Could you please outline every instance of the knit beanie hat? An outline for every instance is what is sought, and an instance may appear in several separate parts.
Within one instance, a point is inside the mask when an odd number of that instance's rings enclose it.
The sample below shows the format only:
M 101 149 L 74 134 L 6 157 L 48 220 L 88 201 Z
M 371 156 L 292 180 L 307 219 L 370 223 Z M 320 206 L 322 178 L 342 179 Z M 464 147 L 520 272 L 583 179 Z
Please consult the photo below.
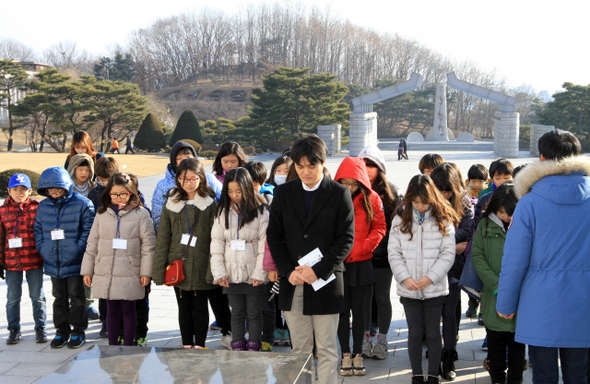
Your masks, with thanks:
M 385 160 L 381 152 L 377 146 L 373 145 L 369 145 L 362 149 L 359 154 L 358 157 L 365 159 L 368 159 L 372 161 L 386 174 L 387 172 L 386 167 Z

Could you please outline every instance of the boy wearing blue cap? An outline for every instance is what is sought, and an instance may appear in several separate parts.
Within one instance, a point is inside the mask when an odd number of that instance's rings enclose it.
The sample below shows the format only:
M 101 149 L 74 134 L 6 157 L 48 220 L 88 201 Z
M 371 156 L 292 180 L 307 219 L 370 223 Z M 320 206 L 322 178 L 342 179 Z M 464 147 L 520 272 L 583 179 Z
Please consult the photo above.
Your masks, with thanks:
M 71 348 L 80 348 L 85 342 L 85 331 L 88 325 L 83 278 L 80 274 L 81 265 L 87 241 L 94 218 L 94 207 L 91 201 L 75 191 L 72 180 L 66 170 L 60 166 L 47 169 L 41 174 L 37 190 L 39 194 L 48 197 L 39 203 L 38 212 L 34 224 L 35 241 L 37 250 L 42 257 L 45 273 L 51 277 L 54 300 L 53 309 L 53 319 L 56 335 L 51 344 L 51 348 L 61 348 L 67 344 Z
M 31 189 L 31 183 L 29 177 L 25 174 L 18 173 L 12 176 L 8 185 L 9 196 L 0 208 L 0 277 L 5 278 L 7 286 L 7 300 L 6 311 L 9 335 L 7 344 L 17 344 L 21 338 L 20 325 L 20 305 L 22 290 L 23 272 L 26 276 L 29 290 L 29 296 L 32 302 L 37 344 L 47 341 L 45 329 L 46 325 L 46 301 L 43 291 L 43 262 L 35 247 L 35 239 L 33 229 L 33 224 L 37 214 L 38 202 L 30 199 Z

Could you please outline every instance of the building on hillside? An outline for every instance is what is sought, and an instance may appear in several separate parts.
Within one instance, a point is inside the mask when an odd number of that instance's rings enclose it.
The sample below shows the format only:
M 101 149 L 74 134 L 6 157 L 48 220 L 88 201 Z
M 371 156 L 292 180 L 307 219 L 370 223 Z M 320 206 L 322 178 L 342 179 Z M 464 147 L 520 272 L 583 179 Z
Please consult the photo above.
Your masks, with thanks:
M 30 81 L 34 76 L 36 74 L 45 69 L 51 68 L 51 66 L 47 64 L 38 63 L 30 61 L 14 61 L 20 64 L 29 76 Z M 6 107 L 6 101 L 2 104 L 0 104 L 0 126 L 8 126 L 8 110 Z M 21 90 L 16 90 L 12 92 L 11 97 L 12 103 L 16 104 L 26 96 L 26 92 Z

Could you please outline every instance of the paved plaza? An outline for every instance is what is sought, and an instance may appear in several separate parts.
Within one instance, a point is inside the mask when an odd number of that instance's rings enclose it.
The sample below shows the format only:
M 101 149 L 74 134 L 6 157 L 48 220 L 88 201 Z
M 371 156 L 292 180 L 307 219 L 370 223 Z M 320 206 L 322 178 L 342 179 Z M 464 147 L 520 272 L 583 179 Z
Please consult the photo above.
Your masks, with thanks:
M 6 345 L 5 341 L 8 335 L 6 328 L 6 283 L 0 280 L 0 384 L 36 383 L 46 377 L 83 351 L 94 345 L 108 345 L 107 339 L 98 339 L 100 324 L 98 320 L 90 321 L 87 333 L 87 344 L 77 350 L 65 348 L 56 350 L 50 348 L 49 343 L 36 344 L 33 327 L 32 310 L 26 283 L 23 284 L 23 295 L 21 303 L 21 323 L 23 338 L 17 345 Z M 407 326 L 402 307 L 393 287 L 392 291 L 393 317 L 388 335 L 389 355 L 384 361 L 366 359 L 367 376 L 342 378 L 341 383 L 408 383 L 412 380 L 407 349 Z M 397 148 L 389 148 L 385 145 L 383 149 L 388 168 L 387 177 L 404 192 L 411 177 L 418 173 L 418 160 L 428 152 L 438 152 L 448 161 L 456 163 L 465 177 L 470 166 L 476 162 L 487 166 L 497 157 L 492 152 L 419 150 L 413 151 L 409 149 L 409 160 L 397 161 Z M 457 348 L 459 357 L 456 382 L 465 383 L 490 383 L 489 376 L 481 365 L 486 353 L 480 349 L 485 333 L 484 327 L 477 324 L 476 319 L 469 319 L 464 316 L 467 305 L 467 295 L 462 295 L 463 312 Z M 177 307 L 173 288 L 152 285 L 150 297 L 150 320 L 147 346 L 175 348 L 180 345 L 180 335 L 177 318 Z M 55 333 L 52 320 L 52 310 L 51 279 L 45 276 L 44 289 L 47 300 L 48 336 L 50 341 Z M 152 194 L 158 181 L 164 176 L 162 175 L 141 178 L 139 188 L 145 196 L 147 202 L 151 202 Z M 221 336 L 218 331 L 210 331 L 206 345 L 209 349 L 224 350 L 220 343 Z M 348 152 L 328 158 L 327 167 L 333 176 L 339 165 Z M 515 165 L 533 161 L 528 152 L 521 152 L 518 159 L 511 159 Z M 254 158 L 265 163 L 268 169 L 277 155 L 262 155 Z M 525 371 L 524 383 L 531 383 L 531 368 Z M 289 348 L 285 346 L 275 347 L 275 352 L 289 352 Z M 150 376 L 141 380 L 132 382 L 150 383 Z M 244 384 L 248 384 L 249 380 L 239 380 Z M 147 369 L 144 363 L 139 370 Z M 200 353 L 193 350 L 185 353 Z M 243 369 L 247 370 L 248 366 L 244 365 Z M 211 165 L 205 168 L 210 171 Z M 424 360 L 425 368 L 428 361 Z

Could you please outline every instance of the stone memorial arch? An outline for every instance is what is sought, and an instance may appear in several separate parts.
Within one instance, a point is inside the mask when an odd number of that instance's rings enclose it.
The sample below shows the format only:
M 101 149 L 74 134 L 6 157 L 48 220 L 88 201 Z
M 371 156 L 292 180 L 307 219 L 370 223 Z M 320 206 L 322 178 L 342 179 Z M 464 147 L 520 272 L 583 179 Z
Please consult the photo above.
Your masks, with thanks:
M 356 156 L 366 145 L 377 145 L 377 113 L 373 111 L 373 104 L 420 88 L 423 82 L 423 76 L 413 72 L 409 80 L 387 87 L 372 92 L 352 99 L 353 111 L 349 116 L 350 128 L 350 134 L 349 156 Z M 518 157 L 519 127 L 519 114 L 513 111 L 517 100 L 510 96 L 460 80 L 459 80 L 453 72 L 447 74 L 447 83 L 450 87 L 499 104 L 499 111 L 495 114 L 494 131 L 494 152 L 499 156 L 511 158 Z M 435 102 L 435 114 L 433 127 L 426 136 L 427 141 L 449 141 L 447 126 L 446 87 L 443 83 L 437 86 Z

